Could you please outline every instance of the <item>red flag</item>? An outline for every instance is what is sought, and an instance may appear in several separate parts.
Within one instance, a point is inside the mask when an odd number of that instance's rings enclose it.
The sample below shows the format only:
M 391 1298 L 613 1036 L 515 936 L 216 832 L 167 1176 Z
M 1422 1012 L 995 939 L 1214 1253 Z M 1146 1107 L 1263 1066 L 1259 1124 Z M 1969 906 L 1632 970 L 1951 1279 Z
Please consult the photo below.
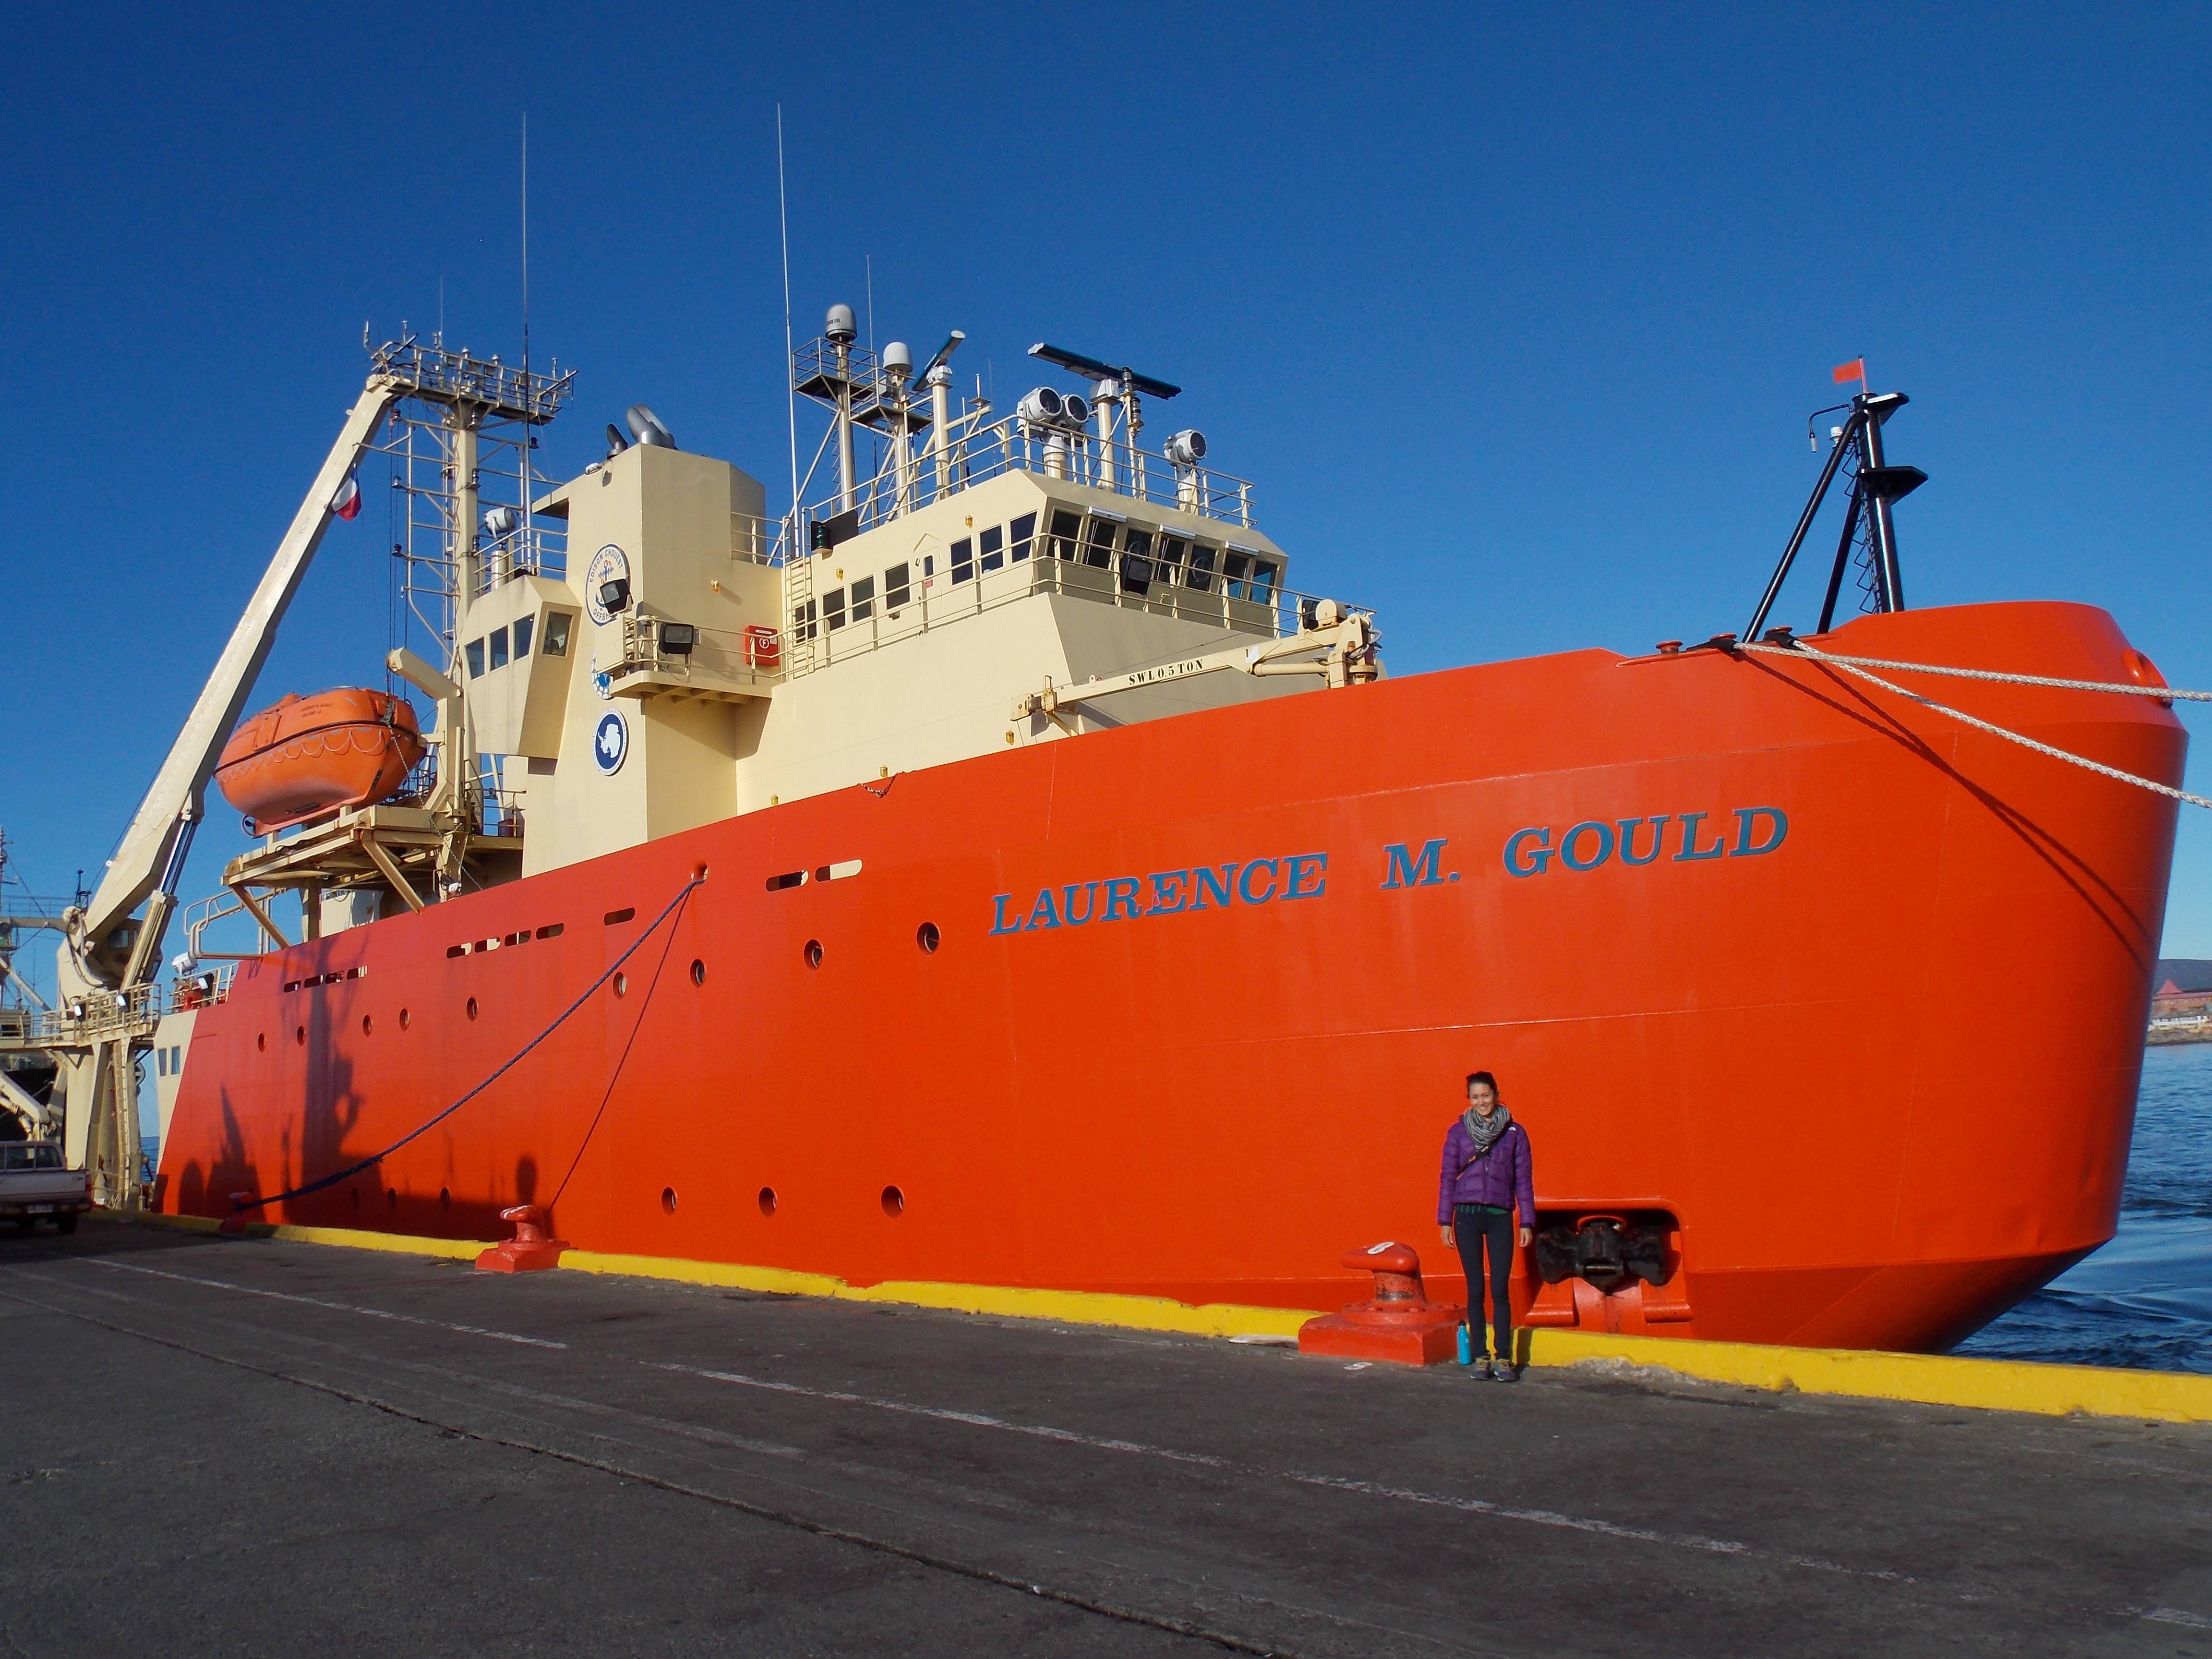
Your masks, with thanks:
M 1861 357 L 1834 368 L 1832 377 L 1835 383 L 1840 384 L 1855 379 L 1863 381 L 1865 378 L 1864 360 Z
M 361 493 L 356 481 L 353 475 L 349 473 L 331 506 L 331 511 L 340 520 L 350 521 L 357 516 L 361 507 Z

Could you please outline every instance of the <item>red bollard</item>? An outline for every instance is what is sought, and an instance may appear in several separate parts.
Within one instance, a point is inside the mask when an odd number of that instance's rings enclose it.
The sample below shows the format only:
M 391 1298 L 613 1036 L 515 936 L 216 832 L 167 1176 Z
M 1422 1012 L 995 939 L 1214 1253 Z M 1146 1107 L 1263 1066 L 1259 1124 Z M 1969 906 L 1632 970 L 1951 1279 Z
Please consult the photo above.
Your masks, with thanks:
M 544 1270 L 557 1267 L 562 1253 L 570 1247 L 568 1242 L 548 1237 L 544 1230 L 551 1224 L 544 1210 L 535 1205 L 521 1205 L 501 1211 L 501 1219 L 515 1224 L 516 1237 L 483 1251 L 475 1261 L 478 1271 L 512 1273 Z
M 1462 1307 L 1428 1302 L 1423 1292 L 1418 1255 L 1411 1246 L 1394 1242 L 1346 1252 L 1343 1266 L 1375 1273 L 1375 1290 L 1371 1300 L 1349 1305 L 1339 1313 L 1310 1319 L 1298 1331 L 1299 1352 L 1356 1359 L 1419 1364 L 1440 1363 L 1456 1358 L 1456 1330 L 1465 1313 Z
M 257 1195 L 250 1191 L 239 1191 L 229 1194 L 233 1209 L 219 1224 L 216 1231 L 219 1234 L 234 1236 L 243 1235 L 248 1224 L 246 1218 L 247 1212 L 240 1206 L 250 1204 Z

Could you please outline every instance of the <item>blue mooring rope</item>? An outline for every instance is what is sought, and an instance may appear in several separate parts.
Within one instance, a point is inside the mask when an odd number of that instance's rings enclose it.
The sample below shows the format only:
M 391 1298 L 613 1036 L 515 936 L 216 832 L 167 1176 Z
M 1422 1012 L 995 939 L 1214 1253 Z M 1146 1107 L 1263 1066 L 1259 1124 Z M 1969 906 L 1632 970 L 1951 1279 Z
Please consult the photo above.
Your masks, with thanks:
M 704 879 L 695 874 L 646 928 L 586 989 L 544 1029 L 477 1085 L 387 1147 L 328 1176 L 276 1194 L 231 1204 L 234 1214 L 324 1190 L 375 1166 L 478 1096 L 553 1033 L 591 998 L 655 932 Z

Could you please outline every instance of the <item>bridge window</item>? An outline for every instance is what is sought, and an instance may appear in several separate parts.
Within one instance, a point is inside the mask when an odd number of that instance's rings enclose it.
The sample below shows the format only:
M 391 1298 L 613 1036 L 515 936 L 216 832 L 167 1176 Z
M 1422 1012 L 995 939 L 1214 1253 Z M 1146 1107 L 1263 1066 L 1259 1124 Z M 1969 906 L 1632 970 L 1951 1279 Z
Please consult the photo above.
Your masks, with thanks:
M 568 653 L 573 615 L 566 612 L 553 612 L 548 616 L 541 650 L 542 654 L 556 657 L 564 657 Z
M 1216 549 L 1194 544 L 1189 555 L 1188 571 L 1185 584 L 1189 588 L 1202 592 L 1211 590 L 1216 563 Z
M 1055 511 L 1052 515 L 1048 551 L 1051 556 L 1060 558 L 1076 557 L 1077 547 L 1076 538 L 1079 530 L 1079 516 L 1073 512 Z
M 952 581 L 957 584 L 970 580 L 975 575 L 973 540 L 964 538 L 951 544 L 950 554 Z
M 513 624 L 514 657 L 518 661 L 529 655 L 534 627 L 534 617 L 523 617 Z
M 1016 562 L 1030 558 L 1038 516 L 1033 513 L 1018 516 L 1012 520 L 1010 528 L 1011 541 L 1010 559 Z
M 856 623 L 872 617 L 874 608 L 875 577 L 871 576 L 856 579 L 851 585 L 851 619 Z
M 1226 596 L 1236 600 L 1245 598 L 1247 579 L 1250 572 L 1251 560 L 1249 555 L 1232 551 L 1227 554 L 1224 561 L 1224 586 Z
M 844 590 L 839 588 L 824 594 L 820 601 L 822 619 L 826 628 L 833 631 L 843 627 L 846 622 Z
M 1101 569 L 1111 568 L 1112 553 L 1118 526 L 1114 520 L 1095 517 L 1091 524 L 1087 546 L 1083 558 L 1086 564 Z
M 501 627 L 492 631 L 489 636 L 489 666 L 494 670 L 507 666 L 509 661 L 509 637 L 507 629 Z
M 1152 536 L 1150 532 L 1133 527 L 1126 532 L 1121 568 L 1121 587 L 1123 592 L 1141 595 L 1147 593 L 1154 568 L 1151 559 Z
M 794 607 L 793 614 L 793 634 L 795 639 L 811 641 L 817 635 L 817 615 L 816 600 L 809 599 L 800 605 Z
M 480 678 L 485 671 L 484 641 L 480 638 L 467 643 L 465 651 L 470 678 Z
M 895 616 L 910 599 L 910 565 L 905 562 L 891 567 L 884 573 L 884 603 L 888 613 Z
M 1172 583 L 1179 579 L 1188 545 L 1181 538 L 1171 536 L 1163 536 L 1156 556 L 1155 579 L 1164 583 Z
M 1001 568 L 1005 562 L 1003 550 L 1004 532 L 1002 527 L 994 526 L 980 532 L 981 568 L 986 572 Z
M 1251 598 L 1256 601 L 1272 600 L 1279 571 L 1279 567 L 1263 560 L 1255 560 L 1251 584 Z

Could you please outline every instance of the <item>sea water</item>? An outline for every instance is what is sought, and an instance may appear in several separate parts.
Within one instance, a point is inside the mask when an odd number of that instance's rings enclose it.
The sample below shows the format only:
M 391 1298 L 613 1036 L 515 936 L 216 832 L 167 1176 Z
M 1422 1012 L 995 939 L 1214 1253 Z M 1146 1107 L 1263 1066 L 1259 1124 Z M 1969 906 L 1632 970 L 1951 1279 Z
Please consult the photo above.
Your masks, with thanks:
M 1957 1347 L 1965 1355 L 2212 1373 L 2212 1043 L 2148 1048 L 2117 1232 L 2111 1242 Z

